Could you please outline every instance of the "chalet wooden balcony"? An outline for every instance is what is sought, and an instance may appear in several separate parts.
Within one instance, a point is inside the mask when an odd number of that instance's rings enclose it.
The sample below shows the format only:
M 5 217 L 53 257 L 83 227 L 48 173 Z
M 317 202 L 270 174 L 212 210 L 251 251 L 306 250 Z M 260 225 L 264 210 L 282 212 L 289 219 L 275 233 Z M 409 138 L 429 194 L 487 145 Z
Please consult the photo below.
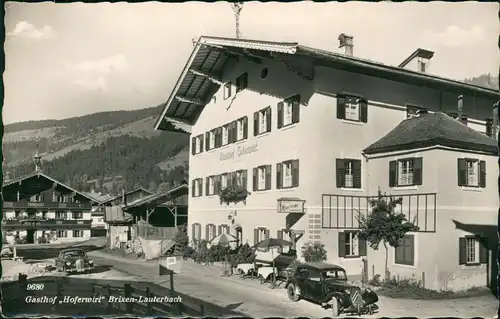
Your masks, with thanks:
M 82 210 L 89 210 L 92 208 L 90 203 L 67 203 L 45 202 L 38 202 L 20 201 L 15 202 L 3 202 L 4 212 L 6 208 L 7 209 L 30 209 L 28 208 L 35 209 L 37 208 L 42 209 L 59 209 Z
M 39 217 L 35 218 L 29 218 L 26 217 L 18 219 L 10 219 L 2 220 L 2 228 L 15 228 L 38 227 L 46 227 L 53 228 L 60 227 L 64 228 L 68 227 L 72 228 L 76 227 L 89 228 L 92 222 L 91 220 L 74 220 L 52 219 L 44 219 Z

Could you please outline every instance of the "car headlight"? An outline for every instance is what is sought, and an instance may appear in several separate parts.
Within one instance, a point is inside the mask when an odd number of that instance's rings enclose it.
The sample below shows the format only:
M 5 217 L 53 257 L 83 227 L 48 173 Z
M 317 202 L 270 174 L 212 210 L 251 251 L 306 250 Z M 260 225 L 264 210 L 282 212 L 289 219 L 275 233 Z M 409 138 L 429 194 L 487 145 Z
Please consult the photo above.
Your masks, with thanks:
M 368 293 L 372 291 L 371 290 L 370 288 L 366 288 L 365 291 L 366 292 Z
M 345 291 L 348 295 L 349 294 L 351 293 L 351 290 L 348 288 L 346 288 Z
M 89 264 L 93 264 L 94 262 L 91 260 L 88 261 Z
M 69 266 L 71 265 L 71 262 L 66 262 L 66 265 Z

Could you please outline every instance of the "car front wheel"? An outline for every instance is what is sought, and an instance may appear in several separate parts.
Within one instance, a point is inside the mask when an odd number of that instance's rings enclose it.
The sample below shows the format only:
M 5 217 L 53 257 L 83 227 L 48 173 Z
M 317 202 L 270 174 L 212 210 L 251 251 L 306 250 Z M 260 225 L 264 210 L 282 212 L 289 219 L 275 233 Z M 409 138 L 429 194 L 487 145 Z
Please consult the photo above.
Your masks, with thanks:
M 299 293 L 298 295 L 298 290 L 294 284 L 292 283 L 288 285 L 287 289 L 287 293 L 289 298 L 292 302 L 296 302 L 299 301 L 300 297 Z
M 338 317 L 340 312 L 339 310 L 339 306 L 338 301 L 336 297 L 332 297 L 331 308 L 332 306 L 332 317 Z

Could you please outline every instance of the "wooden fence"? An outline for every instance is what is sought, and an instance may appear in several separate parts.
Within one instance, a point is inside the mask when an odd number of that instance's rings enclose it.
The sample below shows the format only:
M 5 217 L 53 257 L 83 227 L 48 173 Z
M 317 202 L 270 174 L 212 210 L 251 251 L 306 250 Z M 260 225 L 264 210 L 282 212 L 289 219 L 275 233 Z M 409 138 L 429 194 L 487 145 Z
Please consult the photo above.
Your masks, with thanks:
M 184 316 L 201 317 L 205 315 L 205 306 L 203 302 L 198 302 L 192 298 L 175 292 L 173 285 L 173 273 L 170 273 L 170 290 L 163 287 L 151 288 L 145 283 L 124 283 L 103 279 L 88 280 L 68 277 L 37 277 L 29 280 L 30 283 L 43 284 L 43 289 L 38 291 L 27 290 L 28 281 L 25 274 L 19 274 L 19 280 L 14 282 L 2 282 L 2 291 L 8 292 L 2 296 L 2 307 L 5 313 L 20 313 L 25 312 L 45 314 L 54 314 L 70 316 L 89 314 L 87 315 L 118 314 Z M 51 297 L 57 297 L 57 301 L 72 297 L 93 298 L 104 297 L 101 302 L 90 302 L 73 304 L 67 303 L 53 305 L 49 303 L 44 304 L 32 303 L 26 303 L 26 296 Z M 143 302 L 139 301 L 140 296 L 148 298 L 156 297 L 161 299 L 172 298 L 163 302 L 154 302 L 150 299 Z M 127 300 L 110 300 L 110 297 L 118 297 L 131 298 Z
M 142 237 L 146 239 L 173 239 L 177 232 L 177 228 L 173 227 L 156 227 L 148 225 L 141 224 L 137 224 L 136 226 L 136 232 L 135 232 L 137 236 Z
M 107 313 L 112 313 L 116 310 L 130 314 L 144 313 L 149 316 L 153 315 L 166 314 L 178 316 L 193 316 L 200 317 L 204 316 L 204 305 L 188 305 L 178 296 L 173 295 L 167 296 L 161 296 L 152 292 L 150 288 L 148 287 L 142 289 L 134 287 L 130 284 L 125 284 L 121 287 L 97 283 L 92 285 L 92 296 L 105 296 Z M 118 302 L 114 303 L 109 301 L 111 297 L 122 297 L 132 299 L 136 301 Z M 173 300 L 166 302 L 150 302 L 149 300 L 154 297 L 161 298 L 169 297 Z M 146 302 L 136 302 L 141 296 L 150 299 Z

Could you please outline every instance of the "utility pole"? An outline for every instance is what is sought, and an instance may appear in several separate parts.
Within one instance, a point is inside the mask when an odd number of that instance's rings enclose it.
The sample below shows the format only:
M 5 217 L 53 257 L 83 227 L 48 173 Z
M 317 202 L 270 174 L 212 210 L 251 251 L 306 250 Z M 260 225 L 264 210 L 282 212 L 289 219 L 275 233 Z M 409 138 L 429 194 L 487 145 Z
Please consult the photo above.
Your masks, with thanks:
M 236 38 L 240 39 L 242 36 L 241 37 L 240 24 L 240 14 L 242 10 L 244 2 L 235 2 L 231 4 L 234 14 L 235 18 L 236 30 Z

